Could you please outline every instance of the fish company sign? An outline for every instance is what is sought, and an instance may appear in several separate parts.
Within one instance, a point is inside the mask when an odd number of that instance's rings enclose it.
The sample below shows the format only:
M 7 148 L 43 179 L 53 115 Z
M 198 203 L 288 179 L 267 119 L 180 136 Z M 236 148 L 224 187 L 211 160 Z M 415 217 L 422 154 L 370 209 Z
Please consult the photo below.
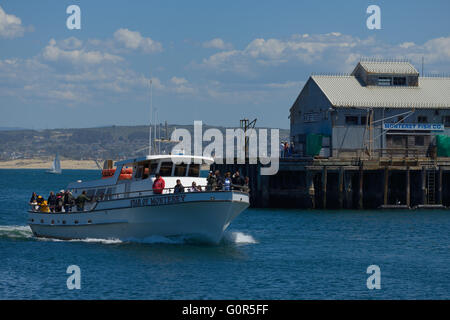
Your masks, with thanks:
M 155 197 L 150 197 L 134 199 L 130 200 L 130 203 L 131 207 L 157 206 L 162 205 L 173 204 L 180 203 L 185 201 L 185 195 L 170 195 L 172 196 L 160 197 L 161 196 Z
M 445 128 L 443 124 L 437 124 L 417 123 L 418 124 L 410 123 L 401 123 L 397 124 L 391 123 L 384 123 L 383 127 L 385 131 L 386 130 L 407 130 L 426 131 L 430 131 L 428 130 L 437 131 L 444 131 Z

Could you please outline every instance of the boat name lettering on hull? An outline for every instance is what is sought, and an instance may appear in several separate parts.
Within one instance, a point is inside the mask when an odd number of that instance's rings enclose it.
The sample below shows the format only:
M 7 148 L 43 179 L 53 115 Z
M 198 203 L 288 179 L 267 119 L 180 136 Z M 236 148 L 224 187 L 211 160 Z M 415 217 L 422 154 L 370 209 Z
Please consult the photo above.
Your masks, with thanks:
M 171 195 L 173 196 L 159 197 L 151 197 L 135 199 L 131 200 L 131 207 L 135 207 L 154 206 L 170 204 L 185 202 L 185 195 Z

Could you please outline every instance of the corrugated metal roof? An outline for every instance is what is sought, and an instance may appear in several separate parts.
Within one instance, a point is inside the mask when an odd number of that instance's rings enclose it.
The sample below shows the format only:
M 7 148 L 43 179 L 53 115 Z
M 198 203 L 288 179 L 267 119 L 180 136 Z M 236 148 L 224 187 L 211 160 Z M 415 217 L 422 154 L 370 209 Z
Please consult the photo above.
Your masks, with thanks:
M 450 78 L 437 78 L 419 77 L 419 87 L 389 86 L 362 86 L 358 80 L 353 76 L 335 76 L 313 75 L 311 77 L 320 88 L 335 107 L 363 107 L 408 108 L 450 108 Z
M 365 69 L 367 73 L 384 74 L 418 74 L 418 72 L 412 64 L 406 61 L 379 61 L 375 60 L 371 61 L 367 61 L 363 60 L 358 63 Z

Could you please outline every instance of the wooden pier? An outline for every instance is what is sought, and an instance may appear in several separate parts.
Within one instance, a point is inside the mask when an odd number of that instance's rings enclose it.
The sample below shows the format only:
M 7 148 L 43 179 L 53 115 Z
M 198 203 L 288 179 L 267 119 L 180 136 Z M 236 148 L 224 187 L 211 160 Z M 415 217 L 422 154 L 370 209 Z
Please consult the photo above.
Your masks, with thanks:
M 391 158 L 367 159 L 332 159 L 290 158 L 280 159 L 280 166 L 277 175 L 265 176 L 260 175 L 261 164 L 221 165 L 215 163 L 214 168 L 223 172 L 234 172 L 239 169 L 242 175 L 249 176 L 251 193 L 251 207 L 271 207 L 317 209 L 353 209 L 400 208 L 444 208 L 450 206 L 450 158 Z

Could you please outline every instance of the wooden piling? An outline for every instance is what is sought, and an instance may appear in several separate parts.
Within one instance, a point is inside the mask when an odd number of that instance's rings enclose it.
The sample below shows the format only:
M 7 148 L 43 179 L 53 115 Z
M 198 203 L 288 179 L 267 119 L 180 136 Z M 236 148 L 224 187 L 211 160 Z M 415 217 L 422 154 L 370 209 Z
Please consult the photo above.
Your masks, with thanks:
M 384 194 L 383 201 L 384 205 L 387 205 L 388 203 L 388 198 L 389 180 L 389 171 L 388 167 L 385 167 L 384 174 Z
M 406 172 L 406 204 L 409 208 L 410 206 L 410 169 L 408 165 Z
M 441 166 L 439 168 L 439 180 L 438 195 L 439 199 L 438 200 L 438 204 L 443 204 L 443 185 L 443 170 Z
M 327 203 L 327 168 L 328 167 L 324 166 L 322 172 L 322 182 L 323 200 L 323 208 L 326 209 Z
M 361 211 L 363 208 L 363 176 L 364 172 L 363 169 L 363 165 L 360 165 L 359 172 L 359 201 L 358 206 Z
M 339 202 L 339 208 L 341 209 L 343 208 L 344 184 L 344 169 L 341 165 L 339 172 L 339 192 L 338 196 Z
M 422 195 L 422 204 L 427 204 L 426 189 L 426 171 L 425 167 L 422 167 L 421 179 Z

